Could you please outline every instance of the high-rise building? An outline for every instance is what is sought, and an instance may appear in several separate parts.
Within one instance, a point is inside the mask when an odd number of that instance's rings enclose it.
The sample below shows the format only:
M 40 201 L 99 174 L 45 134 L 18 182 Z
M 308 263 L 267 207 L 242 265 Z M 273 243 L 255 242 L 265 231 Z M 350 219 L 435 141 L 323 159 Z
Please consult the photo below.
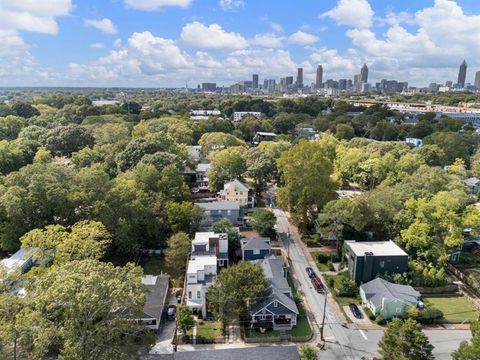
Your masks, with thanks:
M 475 77 L 475 82 L 474 84 L 477 89 L 480 89 L 480 71 L 477 71 Z
M 359 74 L 355 75 L 354 74 L 353 85 L 354 86 L 358 85 L 361 81 L 361 75 Z
M 464 60 L 460 66 L 459 70 L 457 83 L 463 88 L 465 87 L 466 76 L 467 68 L 467 64 L 465 60 Z
M 323 69 L 322 65 L 320 65 L 317 67 L 316 76 L 316 85 L 315 83 L 316 89 L 318 89 L 322 88 L 323 78 Z
M 364 83 L 368 83 L 368 68 L 366 64 L 363 64 L 365 65 L 361 68 L 360 77 L 360 81 Z
M 252 78 L 253 88 L 254 89 L 258 89 L 259 83 L 259 75 L 257 74 L 253 74 Z
M 271 92 L 275 92 L 276 90 L 276 81 L 275 79 L 272 79 L 268 80 L 268 91 Z
M 267 89 L 268 87 L 268 79 L 264 79 L 263 88 L 263 89 Z
M 297 80 L 296 84 L 298 89 L 304 88 L 303 87 L 303 68 L 298 68 L 297 71 Z
M 211 92 L 215 92 L 217 87 L 216 83 L 202 83 L 202 91 Z
M 445 84 L 446 87 L 451 88 L 453 87 L 453 81 L 446 81 Z
M 347 90 L 347 79 L 339 79 L 338 82 L 338 86 L 339 90 Z

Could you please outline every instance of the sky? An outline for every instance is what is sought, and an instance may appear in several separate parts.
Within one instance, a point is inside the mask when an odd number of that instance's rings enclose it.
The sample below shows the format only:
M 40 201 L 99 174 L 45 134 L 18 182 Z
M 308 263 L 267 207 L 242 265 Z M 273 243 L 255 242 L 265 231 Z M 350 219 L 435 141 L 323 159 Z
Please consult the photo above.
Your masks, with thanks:
M 468 65 L 467 82 L 474 82 L 475 71 L 480 70 L 480 0 L 192 0 L 0 0 L 0 86 L 107 86 L 156 87 L 194 87 L 201 82 L 215 82 L 219 85 L 230 85 L 241 80 L 250 80 L 253 73 L 260 74 L 260 81 L 295 75 L 297 67 L 304 67 L 305 84 L 313 83 L 317 66 L 322 64 L 325 79 L 353 78 L 365 62 L 369 68 L 369 82 L 374 83 L 384 78 L 406 81 L 415 86 L 425 86 L 432 82 L 456 81 L 459 65 L 465 58 Z

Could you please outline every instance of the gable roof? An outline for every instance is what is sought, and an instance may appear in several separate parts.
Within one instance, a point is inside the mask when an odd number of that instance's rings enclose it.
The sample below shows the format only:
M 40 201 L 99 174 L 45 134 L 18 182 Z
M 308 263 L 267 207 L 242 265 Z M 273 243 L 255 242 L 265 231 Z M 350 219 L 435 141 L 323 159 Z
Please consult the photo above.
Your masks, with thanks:
M 239 210 L 239 203 L 234 201 L 216 201 L 212 202 L 206 202 L 204 203 L 198 202 L 194 204 L 207 211 L 216 210 Z
M 267 360 L 273 359 L 278 360 L 300 360 L 297 348 L 298 347 L 289 345 L 290 346 L 267 346 L 251 347 L 216 350 L 194 351 L 177 352 L 172 354 L 158 355 L 145 355 L 140 358 L 143 360 L 224 360 Z
M 286 312 L 286 311 L 280 308 L 274 308 L 276 307 L 270 308 L 270 312 L 273 312 L 278 315 L 289 314 L 293 313 L 297 315 L 299 314 L 299 311 L 294 300 L 288 296 L 278 289 L 275 285 L 271 284 L 268 290 L 269 293 L 267 298 L 263 301 L 257 303 L 252 306 L 252 314 L 256 314 L 264 308 L 268 307 L 271 304 L 276 301 L 281 304 L 290 311 Z M 279 311 L 275 310 L 279 309 Z
M 243 239 L 241 243 L 242 251 L 249 250 L 262 250 L 266 249 L 270 250 L 271 249 L 270 240 L 269 238 L 251 238 L 249 239 Z
M 228 189 L 233 187 L 234 192 L 235 191 L 239 191 L 248 192 L 249 190 L 249 188 L 243 183 L 237 179 L 233 179 L 235 180 L 228 182 L 224 184 L 224 191 Z
M 411 305 L 416 305 L 417 301 L 421 294 L 412 287 L 408 285 L 403 285 L 391 283 L 381 278 L 377 278 L 359 286 L 365 294 L 367 300 L 369 300 L 376 307 L 381 307 L 383 299 L 392 300 L 398 300 Z
M 477 177 L 470 177 L 472 178 L 468 178 L 462 181 L 468 186 L 476 186 L 480 181 Z
M 144 307 L 144 318 L 153 318 L 160 319 L 164 306 L 167 294 L 169 285 L 169 275 L 162 275 L 154 276 L 150 275 L 146 275 L 142 277 L 142 283 L 147 287 L 146 299 Z

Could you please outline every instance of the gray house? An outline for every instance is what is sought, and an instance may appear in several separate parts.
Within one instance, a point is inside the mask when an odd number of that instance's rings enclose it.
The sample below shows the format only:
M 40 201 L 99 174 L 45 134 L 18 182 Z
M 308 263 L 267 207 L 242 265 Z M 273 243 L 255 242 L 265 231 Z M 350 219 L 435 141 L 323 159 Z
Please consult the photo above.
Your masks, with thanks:
M 412 287 L 407 285 L 394 284 L 380 278 L 377 278 L 360 286 L 360 293 L 362 300 L 362 304 L 370 309 L 374 315 L 380 315 L 387 319 L 397 316 L 403 316 L 407 306 L 417 307 L 421 294 Z
M 164 309 L 165 303 L 167 297 L 169 285 L 169 275 L 163 275 L 155 276 L 151 275 L 146 275 L 142 277 L 142 283 L 147 289 L 145 303 L 142 315 L 134 320 L 144 325 L 148 328 L 152 330 L 158 331 Z
M 375 278 L 378 274 L 387 273 L 403 273 L 408 271 L 408 257 L 407 253 L 392 241 L 364 242 L 358 242 L 350 240 L 345 242 L 346 255 L 348 259 L 348 269 L 350 276 L 357 284 L 367 282 Z
M 229 220 L 235 226 L 243 224 L 243 219 L 240 214 L 240 207 L 238 202 L 230 201 L 215 201 L 213 202 L 199 202 L 195 204 L 204 210 L 204 215 L 202 219 L 201 225 L 204 227 L 208 227 L 218 220 L 225 218 Z
M 287 271 L 282 259 L 277 258 L 273 255 L 262 260 L 256 260 L 252 262 L 261 267 L 269 283 L 268 291 L 268 295 L 264 300 L 253 305 L 251 311 L 252 315 L 251 322 L 251 327 L 257 329 L 289 330 L 296 326 L 299 313 L 298 309 L 294 300 L 292 292 L 287 280 Z
M 468 187 L 470 195 L 471 194 L 476 195 L 479 193 L 480 187 L 480 179 L 479 179 L 476 177 L 473 177 L 463 180 L 464 184 Z
M 246 238 L 241 240 L 242 259 L 247 261 L 263 259 L 271 255 L 271 247 L 269 238 L 252 238 L 248 239 Z

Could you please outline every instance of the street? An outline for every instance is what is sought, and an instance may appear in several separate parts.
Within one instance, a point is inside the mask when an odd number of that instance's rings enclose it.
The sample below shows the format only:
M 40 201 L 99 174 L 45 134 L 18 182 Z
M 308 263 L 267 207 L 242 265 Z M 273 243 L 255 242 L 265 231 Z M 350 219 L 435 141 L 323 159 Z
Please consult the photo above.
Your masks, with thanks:
M 337 316 L 336 305 L 331 295 L 327 295 L 324 336 L 326 345 L 324 350 L 320 354 L 321 359 L 355 359 L 370 358 L 378 354 L 378 344 L 383 334 L 383 330 L 361 330 L 347 328 L 342 315 Z M 314 320 L 312 325 L 317 343 L 320 343 L 320 332 L 324 307 L 325 295 L 316 293 L 305 270 L 306 267 L 312 267 L 319 276 L 320 273 L 314 262 L 310 260 L 300 240 L 300 236 L 295 226 L 291 225 L 284 211 L 274 208 L 273 210 L 277 218 L 277 230 L 289 255 L 292 266 L 292 276 L 297 282 L 297 286 L 303 297 L 306 310 Z M 427 330 L 426 333 L 434 347 L 434 354 L 437 359 L 451 359 L 450 353 L 457 348 L 461 341 L 470 339 L 471 335 L 470 330 Z

